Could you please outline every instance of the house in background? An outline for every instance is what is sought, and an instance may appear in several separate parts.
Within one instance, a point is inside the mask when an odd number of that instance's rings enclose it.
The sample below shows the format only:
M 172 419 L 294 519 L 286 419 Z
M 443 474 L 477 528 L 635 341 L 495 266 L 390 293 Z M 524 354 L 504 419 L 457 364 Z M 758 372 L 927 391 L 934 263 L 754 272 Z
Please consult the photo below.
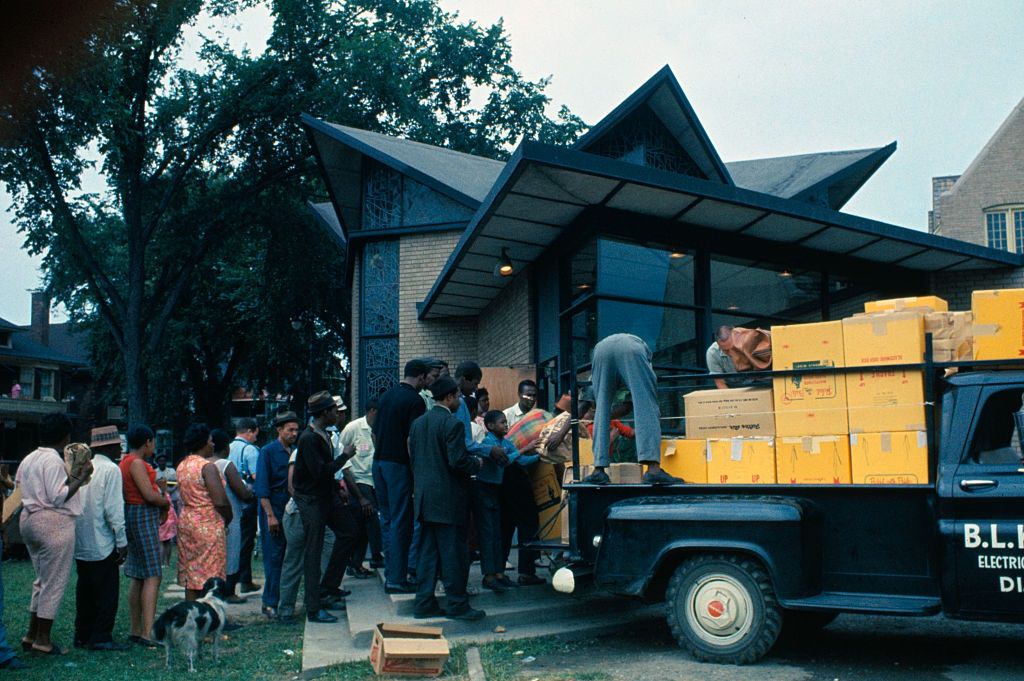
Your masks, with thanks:
M 49 298 L 43 292 L 33 292 L 31 324 L 25 328 L 0 319 L 0 460 L 19 460 L 38 445 L 38 423 L 48 413 L 65 413 L 74 418 L 82 416 L 86 407 L 84 403 L 91 381 L 87 341 L 83 334 L 77 333 L 71 323 L 51 324 Z

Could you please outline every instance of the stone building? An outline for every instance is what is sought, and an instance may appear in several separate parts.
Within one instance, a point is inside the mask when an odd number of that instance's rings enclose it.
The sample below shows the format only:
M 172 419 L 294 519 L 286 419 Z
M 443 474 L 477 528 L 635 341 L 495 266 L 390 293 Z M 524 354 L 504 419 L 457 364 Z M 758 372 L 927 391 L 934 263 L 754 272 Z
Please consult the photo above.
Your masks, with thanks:
M 346 245 L 353 304 L 352 355 L 354 409 L 398 380 L 400 365 L 414 356 L 435 355 L 454 363 L 471 358 L 488 367 L 515 366 L 536 377 L 547 404 L 587 370 L 595 340 L 615 332 L 632 332 L 644 338 L 653 350 L 656 369 L 663 375 L 705 371 L 703 353 L 719 323 L 758 327 L 837 318 L 858 310 L 866 298 L 919 294 L 938 288 L 953 294 L 968 281 L 1014 281 L 1022 261 L 1018 254 L 845 214 L 840 209 L 895 150 L 895 143 L 875 148 L 724 163 L 672 72 L 666 66 L 568 148 L 525 141 L 503 162 L 305 117 L 303 121 L 330 194 L 330 203 L 315 206 L 324 225 Z M 663 414 L 682 414 L 677 394 L 663 405 Z

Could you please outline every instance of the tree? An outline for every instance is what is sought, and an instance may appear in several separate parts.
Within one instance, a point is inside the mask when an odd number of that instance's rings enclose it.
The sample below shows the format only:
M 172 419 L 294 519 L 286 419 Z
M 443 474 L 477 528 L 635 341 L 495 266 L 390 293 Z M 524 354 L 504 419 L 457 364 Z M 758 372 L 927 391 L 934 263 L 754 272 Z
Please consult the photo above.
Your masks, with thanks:
M 170 329 L 188 296 L 211 270 L 214 253 L 222 264 L 225 241 L 265 222 L 268 195 L 289 196 L 292 207 L 315 188 L 316 174 L 297 118 L 302 111 L 347 124 L 500 157 L 521 134 L 548 140 L 571 139 L 583 125 L 564 108 L 556 121 L 546 115 L 545 81 L 530 82 L 510 67 L 510 46 L 500 23 L 485 28 L 440 10 L 435 0 L 366 0 L 359 2 L 276 0 L 269 3 L 274 26 L 262 54 L 236 50 L 225 35 L 204 34 L 196 55 L 187 54 L 185 36 L 213 19 L 236 19 L 252 0 L 114 0 L 66 41 L 33 46 L 31 67 L 0 104 L 0 178 L 14 198 L 15 215 L 30 251 L 45 254 L 44 265 L 52 292 L 76 315 L 97 315 L 117 352 L 130 419 L 143 421 L 149 415 L 148 368 L 163 358 Z M 81 191 L 91 169 L 99 172 L 107 184 L 104 192 Z M 469 106 L 477 89 L 487 93 L 482 107 Z

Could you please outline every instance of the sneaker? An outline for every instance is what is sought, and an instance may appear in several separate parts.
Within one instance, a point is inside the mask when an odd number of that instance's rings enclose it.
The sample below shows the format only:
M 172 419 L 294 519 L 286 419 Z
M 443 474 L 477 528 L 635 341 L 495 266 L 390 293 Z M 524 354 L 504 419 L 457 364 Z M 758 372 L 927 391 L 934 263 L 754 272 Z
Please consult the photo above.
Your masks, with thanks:
M 669 474 L 663 470 L 659 470 L 657 473 L 647 472 L 644 474 L 642 480 L 644 484 L 662 485 L 681 484 L 685 482 L 682 478 L 678 478 Z
M 446 617 L 450 619 L 465 621 L 477 621 L 485 617 L 486 615 L 485 611 L 469 607 L 463 610 L 453 613 L 446 613 Z
M 585 484 L 605 485 L 610 483 L 610 479 L 605 471 L 600 468 L 596 468 L 590 475 L 584 478 L 581 482 Z M 645 476 L 645 483 L 646 481 L 646 474 Z
M 546 580 L 534 574 L 521 574 L 518 579 L 518 584 L 522 586 L 534 586 L 546 584 Z
M 260 591 L 261 585 L 249 582 L 251 583 L 239 585 L 239 589 L 240 593 L 250 593 Z
M 499 577 L 490 577 L 488 578 L 484 578 L 481 583 L 483 588 L 488 589 L 497 593 L 504 593 L 508 590 Z

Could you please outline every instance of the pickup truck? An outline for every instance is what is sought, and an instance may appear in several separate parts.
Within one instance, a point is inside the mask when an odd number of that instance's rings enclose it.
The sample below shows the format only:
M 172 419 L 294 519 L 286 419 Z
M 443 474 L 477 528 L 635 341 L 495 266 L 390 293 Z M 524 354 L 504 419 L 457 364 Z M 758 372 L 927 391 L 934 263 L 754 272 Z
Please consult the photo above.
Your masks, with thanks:
M 567 485 L 569 516 L 568 564 L 556 573 L 552 583 L 559 591 L 572 591 L 579 578 L 591 578 L 607 592 L 664 604 L 667 620 L 675 639 L 699 661 L 746 664 L 768 653 L 784 628 L 824 627 L 840 613 L 929 616 L 941 613 L 951 618 L 1024 622 L 1024 478 L 1016 413 L 1022 409 L 1024 370 L 977 370 L 942 379 L 939 365 L 924 366 L 929 403 L 928 426 L 931 484 L 814 486 L 798 485 Z

